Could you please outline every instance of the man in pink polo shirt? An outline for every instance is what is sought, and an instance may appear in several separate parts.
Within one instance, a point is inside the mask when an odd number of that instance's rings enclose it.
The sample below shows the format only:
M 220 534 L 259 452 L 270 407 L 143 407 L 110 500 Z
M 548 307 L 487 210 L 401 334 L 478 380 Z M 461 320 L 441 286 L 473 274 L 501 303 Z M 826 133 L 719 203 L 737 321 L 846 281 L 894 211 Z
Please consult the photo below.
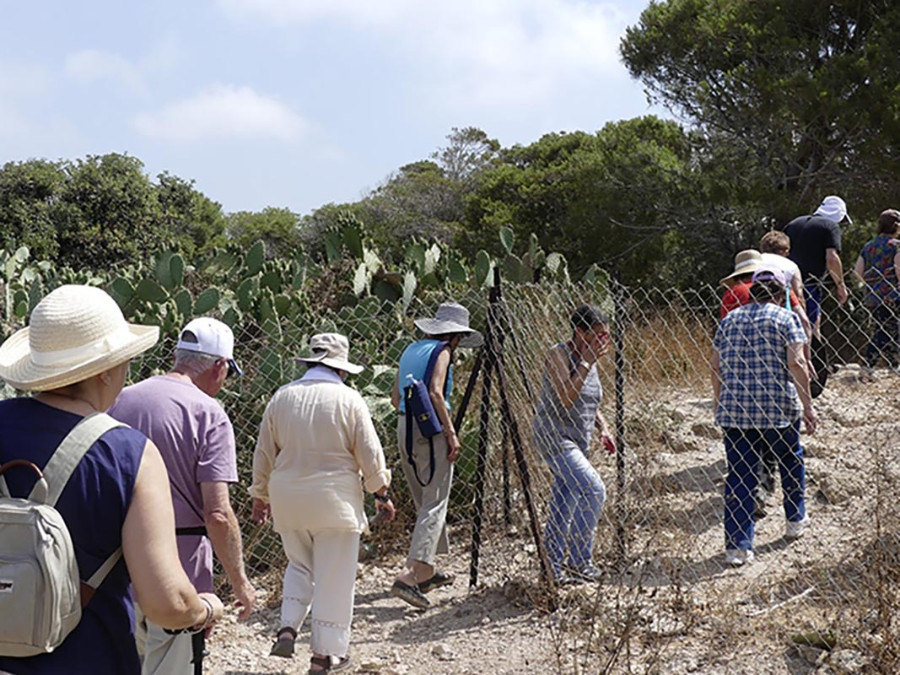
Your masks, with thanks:
M 229 484 L 237 482 L 234 431 L 226 412 L 215 399 L 230 374 L 242 374 L 233 357 L 234 338 L 230 327 L 215 319 L 204 317 L 190 321 L 182 331 L 175 349 L 173 370 L 166 374 L 153 377 L 124 389 L 108 413 L 144 433 L 158 446 L 168 471 L 175 515 L 176 531 L 180 560 L 190 580 L 199 592 L 213 591 L 213 550 L 221 562 L 241 610 L 239 616 L 243 619 L 249 615 L 255 602 L 255 590 L 246 577 L 242 555 L 240 530 L 229 499 Z M 204 634 L 171 634 L 148 621 L 142 675 L 192 674 L 201 672 Z

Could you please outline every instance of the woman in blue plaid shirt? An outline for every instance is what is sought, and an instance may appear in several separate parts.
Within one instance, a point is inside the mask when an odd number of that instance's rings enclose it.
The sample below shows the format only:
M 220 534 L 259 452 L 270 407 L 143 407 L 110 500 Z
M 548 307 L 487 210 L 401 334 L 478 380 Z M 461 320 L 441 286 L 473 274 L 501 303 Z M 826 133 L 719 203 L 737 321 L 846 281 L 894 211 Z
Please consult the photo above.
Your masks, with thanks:
M 817 422 L 810 393 L 808 372 L 803 349 L 807 339 L 797 315 L 784 308 L 786 278 L 781 270 L 764 268 L 754 273 L 751 294 L 752 303 L 731 312 L 721 321 L 715 337 L 712 364 L 716 423 L 723 428 L 728 471 L 725 489 L 724 523 L 726 546 L 726 563 L 740 566 L 753 560 L 754 514 L 754 491 L 758 481 L 757 468 L 764 449 L 769 449 L 778 458 L 786 519 L 785 538 L 795 538 L 801 536 L 809 522 L 805 507 L 805 470 L 800 435 L 800 417 L 804 420 L 807 433 L 814 433 Z

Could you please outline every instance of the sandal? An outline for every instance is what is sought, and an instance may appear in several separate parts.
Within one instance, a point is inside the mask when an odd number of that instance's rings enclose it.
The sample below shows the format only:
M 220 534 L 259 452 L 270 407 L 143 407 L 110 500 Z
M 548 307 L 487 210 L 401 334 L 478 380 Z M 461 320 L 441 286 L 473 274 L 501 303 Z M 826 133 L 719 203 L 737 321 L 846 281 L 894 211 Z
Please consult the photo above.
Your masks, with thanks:
M 398 580 L 393 583 L 390 591 L 392 595 L 401 599 L 414 607 L 421 609 L 425 609 L 430 606 L 430 602 L 424 595 L 417 584 L 410 585 Z
M 294 653 L 294 646 L 297 635 L 296 631 L 289 627 L 283 627 L 278 631 L 277 638 L 270 652 L 270 656 L 277 656 L 285 658 L 291 658 Z
M 310 668 L 307 675 L 315 675 L 319 673 L 336 672 L 344 670 L 350 666 L 351 661 L 349 655 L 342 657 L 335 657 L 331 656 L 319 657 L 312 656 L 310 659 L 311 666 L 318 666 L 321 668 Z
M 430 578 L 418 584 L 419 589 L 422 594 L 426 594 L 434 589 L 453 584 L 456 576 L 451 573 L 434 572 L 436 573 Z

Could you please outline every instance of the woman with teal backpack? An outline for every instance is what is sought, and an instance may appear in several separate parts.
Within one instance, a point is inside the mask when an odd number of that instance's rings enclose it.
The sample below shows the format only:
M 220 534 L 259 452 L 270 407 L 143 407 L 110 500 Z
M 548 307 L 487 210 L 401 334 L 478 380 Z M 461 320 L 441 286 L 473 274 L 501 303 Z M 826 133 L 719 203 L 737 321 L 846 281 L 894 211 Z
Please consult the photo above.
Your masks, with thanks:
M 453 466 L 460 452 L 460 442 L 450 416 L 450 396 L 452 389 L 452 356 L 457 347 L 479 347 L 483 341 L 481 334 L 469 327 L 469 311 L 454 301 L 441 304 L 433 318 L 419 318 L 414 323 L 426 336 L 410 344 L 402 354 L 392 396 L 392 403 L 399 413 L 397 434 L 404 472 L 417 510 L 417 515 L 406 565 L 393 583 L 391 594 L 418 608 L 426 608 L 431 604 L 425 595 L 432 589 L 452 583 L 454 576 L 436 570 L 434 560 L 437 553 L 448 553 L 449 545 L 446 530 L 446 517 L 452 480 Z M 425 423 L 419 425 L 418 404 L 428 408 Z

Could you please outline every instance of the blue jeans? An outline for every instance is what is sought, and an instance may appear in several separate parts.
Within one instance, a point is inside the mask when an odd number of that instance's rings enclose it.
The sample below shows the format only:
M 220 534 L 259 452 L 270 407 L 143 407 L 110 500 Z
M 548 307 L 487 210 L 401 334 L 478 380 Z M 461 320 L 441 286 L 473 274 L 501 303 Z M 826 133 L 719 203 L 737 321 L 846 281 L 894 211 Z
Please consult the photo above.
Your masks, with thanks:
M 822 281 L 817 279 L 810 279 L 804 282 L 804 293 L 806 300 L 806 311 L 811 326 L 815 327 L 816 322 L 820 315 L 823 295 Z
M 873 367 L 878 364 L 879 358 L 883 356 L 888 365 L 896 365 L 898 337 L 898 319 L 894 306 L 881 303 L 872 310 L 873 334 L 866 350 L 865 356 L 866 366 Z
M 771 451 L 778 460 L 783 494 L 783 503 L 786 519 L 793 522 L 801 521 L 806 515 L 804 496 L 805 484 L 805 468 L 799 430 L 799 421 L 785 428 L 754 429 L 724 428 L 724 439 L 728 471 L 725 485 L 724 524 L 726 549 L 737 549 L 752 550 L 754 534 L 754 493 L 758 480 L 758 465 L 765 449 Z
M 554 479 L 549 506 L 549 514 L 545 529 L 544 538 L 548 561 L 554 574 L 559 577 L 565 553 L 568 549 L 568 566 L 581 570 L 591 563 L 594 535 L 606 497 L 604 483 L 581 449 L 572 442 L 563 442 L 562 451 L 545 457 Z

